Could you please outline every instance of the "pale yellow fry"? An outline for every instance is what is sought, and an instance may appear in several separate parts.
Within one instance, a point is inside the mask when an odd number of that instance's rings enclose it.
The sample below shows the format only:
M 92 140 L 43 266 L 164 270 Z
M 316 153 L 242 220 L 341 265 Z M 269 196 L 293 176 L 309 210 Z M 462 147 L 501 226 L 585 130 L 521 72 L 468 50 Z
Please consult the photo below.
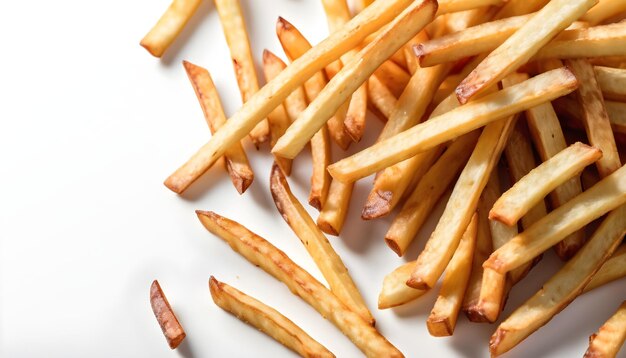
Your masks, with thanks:
M 161 57 L 182 30 L 188 21 L 193 15 L 200 4 L 202 0 L 173 0 L 169 7 L 154 26 L 145 37 L 141 40 L 140 45 L 146 49 L 151 54 L 156 57 Z
M 378 110 L 386 119 L 390 118 L 393 112 L 397 105 L 397 99 L 385 85 L 375 76 L 371 76 L 368 82 L 368 97 L 374 108 Z
M 595 4 L 599 0 L 552 0 L 539 11 L 501 45 L 488 56 L 456 89 L 458 99 L 463 104 L 479 92 L 490 87 L 531 59 L 538 51 L 560 32 L 566 28 Z
M 431 335 L 436 337 L 449 336 L 453 334 L 460 309 L 462 305 L 465 292 L 469 281 L 474 249 L 475 249 L 477 232 L 477 214 L 474 215 L 463 236 L 447 268 L 438 297 L 432 310 L 427 320 L 427 327 Z
M 626 69 L 622 69 L 598 66 L 594 67 L 597 80 L 605 99 L 626 102 Z
M 618 102 L 606 101 L 605 106 L 607 110 L 613 131 L 619 133 L 626 134 L 626 102 Z
M 621 164 L 615 141 L 601 91 L 595 76 L 593 66 L 586 60 L 567 60 L 566 63 L 579 80 L 580 85 L 576 94 L 582 109 L 583 122 L 590 144 L 601 150 L 603 155 L 601 159 L 596 162 L 597 169 L 601 177 L 605 177 L 620 168 Z
M 386 27 L 384 32 L 376 38 L 376 40 L 366 47 L 330 81 L 328 85 L 303 113 L 291 126 L 272 151 L 277 154 L 291 159 L 297 155 L 315 132 L 327 121 L 358 87 L 362 85 L 380 64 L 418 32 L 433 18 L 436 7 L 436 0 L 424 0 L 412 4 L 405 11 Z M 362 14 L 373 8 L 373 6 L 367 8 Z
M 403 256 L 417 233 L 431 213 L 433 209 L 467 161 L 480 135 L 479 131 L 473 131 L 454 141 L 451 145 L 422 178 L 403 206 L 401 211 L 394 219 L 385 237 L 386 244 L 399 256 Z
M 581 18 L 582 21 L 585 21 L 592 25 L 596 25 L 601 23 L 605 20 L 609 19 L 623 12 L 626 12 L 626 3 L 622 0 L 600 0 L 599 3 L 592 8 L 583 16 Z
M 626 55 L 626 21 L 613 24 L 592 27 L 585 29 L 566 31 L 553 41 L 544 47 L 534 56 L 533 60 L 537 60 L 553 58 L 567 59 L 568 58 L 586 58 L 612 56 L 622 56 Z
M 267 84 L 235 113 L 220 130 L 185 163 L 170 176 L 164 183 L 168 188 L 177 193 L 181 193 L 211 167 L 214 162 L 222 156 L 223 152 L 233 144 L 243 138 L 292 92 L 317 72 L 339 58 L 342 54 L 359 45 L 366 36 L 374 32 L 389 22 L 414 1 L 410 0 L 389 0 L 376 2 L 359 14 L 340 30 L 332 34 L 292 64 L 276 78 Z
M 486 96 L 413 127 L 384 141 L 379 142 L 369 148 L 329 166 L 329 171 L 334 178 L 347 182 L 355 181 L 401 161 L 409 158 L 421 152 L 485 125 L 490 122 L 503 118 L 570 93 L 577 87 L 578 83 L 573 74 L 564 68 L 541 74 L 522 83 Z
M 334 294 L 344 303 L 365 320 L 373 324 L 374 320 L 342 260 L 323 233 L 316 225 L 305 209 L 298 201 L 292 193 L 285 177 L 277 166 L 273 166 L 270 181 L 270 187 L 273 199 L 280 214 L 304 245 L 325 278 Z
M 604 262 L 601 267 L 584 288 L 583 293 L 585 293 L 626 276 L 626 245 L 622 245 L 619 249 L 615 251 L 613 255 Z M 617 209 L 614 211 L 622 210 L 622 222 L 624 222 L 626 208 L 622 207 L 621 209 Z
M 206 69 L 183 60 L 183 64 L 201 106 L 206 121 L 212 133 L 214 133 L 227 121 L 224 112 L 217 90 L 209 73 Z M 237 143 L 224 152 L 224 157 L 227 171 L 236 190 L 242 195 L 252 183 L 254 178 L 254 174 L 241 143 Z
M 401 266 L 386 276 L 383 282 L 383 286 L 379 295 L 378 302 L 378 309 L 386 309 L 399 306 L 414 300 L 425 294 L 428 290 L 417 290 L 406 285 L 406 281 L 410 278 L 411 273 L 415 267 L 416 261 L 412 261 Z
M 319 211 L 321 211 L 326 202 L 330 186 L 332 179 L 327 169 L 331 162 L 331 146 L 327 127 L 323 126 L 310 140 L 311 146 L 311 152 L 313 167 L 311 178 L 311 186 L 308 203 Z
M 214 0 L 215 4 L 224 32 L 225 37 L 229 47 L 235 73 L 243 103 L 247 102 L 255 93 L 259 91 L 259 83 L 256 72 L 245 21 L 239 0 Z M 249 133 L 250 138 L 257 148 L 263 143 L 269 140 L 269 126 L 267 121 L 263 118 Z
M 327 234 L 337 236 L 340 234 L 347 215 L 354 185 L 354 183 L 343 183 L 334 179 L 331 183 L 326 203 L 324 205 L 317 220 L 318 227 Z
M 544 325 L 574 300 L 607 258 L 611 255 L 619 243 L 626 229 L 626 206 L 622 206 L 611 213 L 603 222 L 588 242 L 551 278 L 545 283 L 541 289 L 522 305 L 515 310 L 507 319 L 500 324 L 490 340 L 490 350 L 493 355 L 499 355 L 510 350 L 524 339 Z
M 566 236 L 579 229 L 596 219 L 626 202 L 626 166 L 624 166 L 575 198 L 553 211 L 502 247 L 493 253 L 483 266 L 489 267 L 502 273 L 507 272 L 533 259 Z
M 626 340 L 626 301 L 624 301 L 614 315 L 600 327 L 598 331 L 589 337 L 589 346 L 583 358 L 607 358 L 616 357 L 622 346 Z
M 458 12 L 491 5 L 496 6 L 502 5 L 506 1 L 502 0 L 439 0 L 439 7 L 437 15 L 442 15 L 448 13 Z
M 580 174 L 585 167 L 597 161 L 602 157 L 602 153 L 599 149 L 577 142 L 562 151 L 537 167 L 514 184 L 515 185 L 499 198 L 490 212 L 489 219 L 500 221 L 508 225 L 513 225 L 557 187 L 571 178 Z
M 297 325 L 275 309 L 225 283 L 219 281 L 212 276 L 209 281 L 209 286 L 212 298 L 216 305 L 232 314 L 242 321 L 258 329 L 301 356 L 310 358 L 335 357 L 331 352 L 311 337 Z
M 293 293 L 301 298 L 338 328 L 368 357 L 403 357 L 403 355 L 374 328 L 360 316 L 352 311 L 329 290 L 307 272 L 295 263 L 283 252 L 261 237 L 250 231 L 238 223 L 211 212 L 197 211 L 198 217 L 205 228 L 228 243 L 232 249 L 241 255 L 254 265 L 259 267 L 285 284 Z

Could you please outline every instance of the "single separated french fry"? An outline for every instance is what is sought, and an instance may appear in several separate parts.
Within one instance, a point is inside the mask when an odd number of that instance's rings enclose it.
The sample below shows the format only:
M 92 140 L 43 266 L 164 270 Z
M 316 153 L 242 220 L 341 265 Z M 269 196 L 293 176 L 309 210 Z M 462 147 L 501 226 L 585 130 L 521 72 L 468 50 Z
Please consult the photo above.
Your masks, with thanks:
M 222 128 L 185 163 L 166 179 L 164 184 L 171 190 L 179 194 L 186 189 L 215 163 L 232 144 L 240 140 L 245 136 L 291 93 L 317 72 L 339 58 L 342 54 L 359 45 L 364 38 L 386 24 L 394 18 L 413 2 L 412 0 L 389 0 L 374 3 L 354 18 L 339 31 L 332 34 L 292 64 L 276 78 L 262 88 L 231 117 Z
M 357 88 L 361 86 L 376 69 L 384 61 L 407 41 L 421 30 L 433 17 L 437 7 L 436 0 L 423 0 L 412 4 L 407 9 L 385 28 L 385 29 L 372 43 L 367 46 L 330 81 L 328 85 L 289 129 L 273 149 L 273 153 L 289 158 L 295 157 L 302 149 L 311 137 L 337 110 Z M 368 7 L 364 12 L 374 7 Z
M 385 237 L 385 243 L 399 256 L 403 256 L 417 233 L 431 213 L 434 207 L 456 177 L 458 173 L 468 160 L 480 134 L 479 130 L 467 134 L 455 140 L 444 153 L 422 178 L 403 206 L 401 211 L 394 219 Z
M 626 301 L 624 301 L 614 315 L 600 327 L 597 333 L 592 334 L 589 338 L 589 346 L 583 358 L 609 358 L 616 357 L 622 346 L 626 340 Z
M 330 174 L 335 178 L 345 182 L 355 181 L 447 141 L 499 119 L 503 118 L 570 93 L 578 86 L 577 78 L 566 68 L 563 68 L 547 72 L 516 85 L 478 99 L 439 116 L 417 125 L 384 141 L 379 142 L 368 148 L 352 156 L 337 162 L 329 167 Z
M 602 153 L 599 149 L 577 142 L 540 165 L 514 184 L 512 188 L 502 195 L 496 202 L 489 215 L 490 219 L 499 221 L 512 226 L 546 196 L 557 187 L 571 178 L 580 174 L 585 167 L 597 161 L 602 157 Z
M 491 5 L 496 6 L 502 5 L 506 1 L 500 0 L 439 0 L 439 9 L 436 15 L 441 15 L 449 13 L 458 12 Z
M 606 177 L 597 184 L 562 206 L 556 209 L 521 233 L 508 243 L 494 252 L 483 265 L 502 273 L 507 272 L 533 259 L 550 247 L 558 242 L 568 235 L 626 202 L 626 165 Z
M 406 285 L 406 282 L 409 278 L 415 267 L 416 261 L 411 261 L 399 267 L 385 277 L 383 282 L 383 286 L 379 295 L 378 302 L 378 309 L 387 309 L 399 306 L 414 300 L 425 294 L 429 290 L 420 290 L 412 288 Z
M 222 25 L 231 56 L 236 77 L 240 91 L 242 100 L 245 104 L 259 89 L 259 83 L 256 72 L 245 21 L 239 0 L 214 0 L 215 5 Z M 264 119 L 254 127 L 249 134 L 251 140 L 257 148 L 263 143 L 269 140 L 269 126 L 267 120 Z
M 175 350 L 185 338 L 186 334 L 183 328 L 179 322 L 170 305 L 157 280 L 154 280 L 151 285 L 150 290 L 150 301 L 152 309 L 170 348 Z
M 583 293 L 585 293 L 626 276 L 626 245 L 623 245 L 617 249 L 611 257 L 604 262 L 601 267 L 584 288 Z M 626 209 L 622 208 L 622 212 L 626 210 Z
M 626 12 L 626 2 L 619 0 L 600 0 L 599 3 L 589 10 L 586 14 L 581 17 L 581 20 L 588 22 L 591 26 L 596 25 L 601 23 L 605 20 L 609 19 L 623 12 Z
M 538 292 L 519 307 L 505 320 L 500 324 L 490 340 L 490 348 L 492 355 L 496 356 L 508 351 L 514 347 L 531 334 L 545 324 L 574 300 L 619 244 L 626 228 L 626 206 L 622 206 L 611 213 L 603 222 L 588 242 L 552 277 L 548 280 Z
M 141 40 L 140 45 L 146 49 L 151 54 L 156 57 L 161 57 L 166 50 L 170 46 L 200 5 L 201 0 L 173 0 L 168 8 L 148 34 Z
M 285 177 L 277 166 L 273 166 L 270 179 L 270 187 L 273 199 L 279 212 L 301 241 L 327 281 L 332 291 L 338 298 L 370 324 L 374 324 L 374 320 L 343 262 L 328 240 L 316 225 L 313 220 L 292 193 Z
M 477 232 L 477 214 L 475 213 L 462 238 L 447 268 L 438 297 L 432 310 L 427 320 L 427 326 L 430 334 L 437 337 L 450 336 L 453 334 L 460 309 L 463 302 L 464 295 L 469 281 L 472 264 L 473 254 L 475 248 Z
M 187 61 L 183 61 L 184 67 L 200 104 L 206 121 L 213 135 L 226 121 L 226 117 L 217 91 L 209 72 L 203 68 Z M 236 143 L 224 152 L 225 166 L 232 182 L 239 194 L 243 194 L 252 183 L 254 178 L 254 174 L 249 162 L 246 154 L 241 143 Z
M 241 255 L 254 265 L 259 267 L 286 285 L 293 293 L 301 298 L 323 316 L 328 319 L 339 329 L 368 357 L 403 357 L 402 353 L 390 343 L 373 327 L 360 316 L 352 311 L 329 290 L 307 272 L 295 263 L 283 252 L 264 239 L 250 231 L 238 223 L 212 212 L 196 211 L 198 217 L 205 228 L 228 243 L 232 249 Z
M 602 90 L 603 98 L 616 101 L 626 102 L 626 69 L 622 69 L 599 66 L 593 66 L 598 84 Z
M 337 236 L 341 233 L 349 208 L 350 201 L 352 194 L 354 183 L 344 183 L 337 180 L 332 180 L 326 201 L 317 220 L 317 226 L 325 233 L 329 235 Z
M 335 357 L 331 352 L 311 337 L 297 325 L 279 312 L 271 307 L 225 283 L 219 281 L 211 276 L 209 283 L 210 292 L 215 304 L 226 311 L 230 312 L 242 321 L 249 324 L 258 329 L 301 356 L 310 358 Z
M 599 0 L 552 0 L 540 10 L 517 31 L 495 50 L 457 87 L 456 92 L 460 103 L 465 104 L 471 98 L 481 91 L 493 85 L 528 61 L 545 45 L 560 32 L 569 26 L 594 5 Z

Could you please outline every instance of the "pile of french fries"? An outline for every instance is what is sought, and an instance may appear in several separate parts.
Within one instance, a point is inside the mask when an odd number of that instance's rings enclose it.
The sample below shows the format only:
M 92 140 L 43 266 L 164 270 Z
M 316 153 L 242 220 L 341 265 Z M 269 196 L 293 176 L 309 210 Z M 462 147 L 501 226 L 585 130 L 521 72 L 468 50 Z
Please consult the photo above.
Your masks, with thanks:
M 275 30 L 288 63 L 266 49 L 261 58 L 266 85 L 260 87 L 240 0 L 214 0 L 230 51 L 244 105 L 228 119 L 208 70 L 185 61 L 184 66 L 213 136 L 164 182 L 175 193 L 181 194 L 218 161 L 222 161 L 238 193 L 243 194 L 255 178 L 242 143 L 247 136 L 259 150 L 267 142 L 275 159 L 269 187 L 278 212 L 308 250 L 328 285 L 319 282 L 268 241 L 234 221 L 210 211 L 196 211 L 201 224 L 246 259 L 280 281 L 343 332 L 368 357 L 403 357 L 402 353 L 374 328 L 375 320 L 343 262 L 325 235 L 340 236 L 347 216 L 355 181 L 376 174 L 360 217 L 367 220 L 396 215 L 384 239 L 392 251 L 403 257 L 436 205 L 450 193 L 443 213 L 419 257 L 390 272 L 383 281 L 377 308 L 388 309 L 417 299 L 441 282 L 440 292 L 426 323 L 432 336 L 452 336 L 461 311 L 473 322 L 499 323 L 488 344 L 493 357 L 511 350 L 564 309 L 579 295 L 626 276 L 626 246 L 620 245 L 626 232 L 626 85 L 626 0 L 352 0 L 322 0 L 330 35 L 322 42 L 312 45 L 290 21 L 279 17 Z M 332 353 L 276 310 L 212 277 L 209 288 L 215 303 L 305 357 L 333 357 Z M 523 279 L 551 247 L 565 264 L 543 287 L 508 317 L 500 317 L 512 287 Z M 176 0 L 140 44 L 160 58 L 198 7 L 200 0 Z M 626 337 L 626 308 L 624 304 L 591 339 L 585 357 L 615 357 Z M 291 192 L 288 180 L 295 158 L 309 144 L 313 166 L 308 203 L 320 212 L 315 221 Z M 185 335 L 158 286 L 155 313 L 171 346 Z M 385 123 L 375 143 L 351 157 L 344 150 L 364 137 L 368 121 L 376 117 Z M 342 159 L 332 163 L 331 152 Z

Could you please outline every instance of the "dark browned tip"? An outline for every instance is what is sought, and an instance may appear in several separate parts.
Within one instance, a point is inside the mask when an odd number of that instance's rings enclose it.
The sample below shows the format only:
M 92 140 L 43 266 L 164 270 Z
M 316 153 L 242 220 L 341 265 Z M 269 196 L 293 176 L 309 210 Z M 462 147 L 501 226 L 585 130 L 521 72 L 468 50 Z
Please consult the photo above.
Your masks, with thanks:
M 278 34 L 279 32 L 291 29 L 293 26 L 292 24 L 281 16 L 279 16 L 277 20 L 276 26 L 276 30 Z
M 389 237 L 385 237 L 385 242 L 391 250 L 395 252 L 399 257 L 402 257 L 404 253 L 398 244 L 395 240 L 395 239 Z
M 411 277 L 407 280 L 406 285 L 412 288 L 420 290 L 429 290 L 431 287 L 425 282 L 419 278 Z
M 209 281 L 209 288 L 212 296 L 220 289 L 221 283 L 215 277 L 211 275 Z
M 266 49 L 264 49 L 263 52 L 263 62 L 266 63 L 270 62 L 275 56 L 270 50 Z
M 465 314 L 468 319 L 472 322 L 477 323 L 489 323 L 489 320 L 487 319 L 478 305 L 474 304 L 473 304 L 465 310 Z
M 413 52 L 417 58 L 425 55 L 425 49 L 423 44 L 417 44 L 412 47 Z
M 507 331 L 502 329 L 498 328 L 491 337 L 489 343 L 489 347 L 490 353 L 492 357 L 496 357 L 502 353 L 504 352 L 498 352 L 498 347 L 507 334 Z
M 322 210 L 322 204 L 320 198 L 316 195 L 312 195 L 314 196 L 310 197 L 308 203 L 317 210 L 320 211 Z
M 390 191 L 380 191 L 374 190 L 368 197 L 367 203 L 365 205 L 362 211 L 361 218 L 364 220 L 370 220 L 385 216 L 390 213 L 391 209 L 391 201 L 394 194 Z
M 275 161 L 272 167 L 270 177 L 270 190 L 273 200 L 278 211 L 286 222 L 289 224 L 289 217 L 286 213 L 285 202 L 288 200 L 286 197 L 290 193 L 290 189 L 285 176 L 282 171 L 279 167 Z
M 339 236 L 339 233 L 331 224 L 324 220 L 320 217 L 317 221 L 317 226 L 325 233 L 329 235 L 335 236 Z

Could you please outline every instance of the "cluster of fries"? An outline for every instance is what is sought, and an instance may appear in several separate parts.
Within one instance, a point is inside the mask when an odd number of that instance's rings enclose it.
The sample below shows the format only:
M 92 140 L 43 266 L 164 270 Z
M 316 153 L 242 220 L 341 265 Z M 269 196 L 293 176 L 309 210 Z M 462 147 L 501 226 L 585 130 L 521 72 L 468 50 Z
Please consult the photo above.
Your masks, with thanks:
M 352 11 L 346 0 L 322 0 L 331 35 L 313 46 L 293 24 L 279 17 L 275 30 L 289 64 L 267 50 L 261 56 L 266 84 L 260 87 L 239 0 L 214 0 L 229 47 L 244 106 L 227 120 L 208 70 L 188 62 L 183 62 L 213 137 L 164 182 L 169 189 L 180 194 L 220 159 L 241 195 L 255 179 L 241 142 L 247 135 L 258 149 L 267 141 L 276 162 L 271 170 L 270 190 L 278 211 L 304 245 L 327 281 L 328 289 L 269 242 L 234 221 L 212 212 L 197 211 L 201 224 L 253 264 L 272 275 L 339 328 L 368 357 L 399 357 L 403 355 L 374 328 L 374 319 L 343 262 L 324 234 L 339 236 L 345 222 L 355 181 L 377 174 L 360 216 L 367 221 L 398 211 L 384 239 L 396 255 L 403 256 L 437 203 L 451 191 L 441 218 L 417 259 L 401 266 L 384 278 L 377 308 L 386 309 L 415 300 L 441 282 L 440 292 L 426 324 L 432 336 L 452 336 L 461 310 L 472 322 L 497 322 L 513 286 L 524 278 L 550 247 L 566 263 L 544 286 L 498 325 L 488 345 L 493 356 L 507 352 L 554 317 L 581 294 L 626 275 L 626 246 L 619 247 L 626 232 L 626 166 L 621 165 L 626 144 L 626 0 L 353 0 Z M 328 350 L 276 310 L 212 277 L 209 288 L 216 304 L 263 331 L 304 357 L 333 357 Z M 199 5 L 200 0 L 176 0 L 140 44 L 159 58 Z M 614 357 L 626 338 L 626 308 L 624 304 L 591 339 L 586 357 Z M 316 222 L 293 195 L 287 182 L 294 160 L 308 143 L 311 149 L 313 166 L 308 203 L 321 212 Z M 185 334 L 160 290 L 155 288 L 156 314 L 171 345 L 181 341 Z M 368 110 L 385 123 L 375 144 L 351 156 L 341 155 L 350 145 L 363 139 Z M 331 164 L 333 141 L 342 159 Z

